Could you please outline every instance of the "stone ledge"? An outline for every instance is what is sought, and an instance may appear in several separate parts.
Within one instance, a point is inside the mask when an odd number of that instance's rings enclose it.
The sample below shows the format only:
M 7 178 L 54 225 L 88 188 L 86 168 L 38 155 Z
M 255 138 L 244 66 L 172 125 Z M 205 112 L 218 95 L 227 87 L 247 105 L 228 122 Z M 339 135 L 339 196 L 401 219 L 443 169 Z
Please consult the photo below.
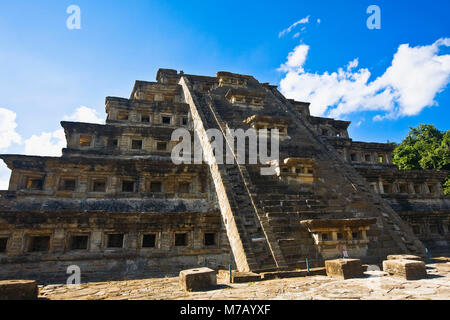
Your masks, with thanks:
M 422 261 L 424 260 L 420 257 L 415 255 L 402 254 L 398 254 L 400 255 L 389 255 L 387 256 L 387 260 L 411 260 L 418 261 Z
M 252 282 L 261 281 L 261 275 L 257 273 L 251 272 L 240 272 L 236 270 L 233 270 L 232 273 L 231 283 L 239 283 Z M 217 278 L 219 282 L 230 283 L 230 277 L 229 270 L 218 270 Z
M 292 271 L 281 271 L 267 272 L 261 273 L 261 276 L 262 280 L 280 279 L 287 278 L 300 277 L 304 277 L 308 276 L 307 270 L 296 270 Z M 311 268 L 309 274 L 309 276 L 322 275 L 326 275 L 326 273 L 325 268 L 321 267 L 317 268 Z
M 261 281 L 261 275 L 256 273 L 250 272 L 241 272 L 233 271 L 232 274 L 232 283 L 241 283 L 250 282 Z

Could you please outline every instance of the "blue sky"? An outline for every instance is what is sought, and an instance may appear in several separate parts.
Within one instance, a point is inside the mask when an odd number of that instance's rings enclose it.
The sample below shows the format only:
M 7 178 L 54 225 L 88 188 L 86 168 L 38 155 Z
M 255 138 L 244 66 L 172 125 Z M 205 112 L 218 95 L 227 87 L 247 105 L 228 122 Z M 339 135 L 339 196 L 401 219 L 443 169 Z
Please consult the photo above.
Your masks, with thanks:
M 442 130 L 448 130 L 450 94 L 447 84 L 449 80 L 448 59 L 450 51 L 447 42 L 442 41 L 436 46 L 436 41 L 450 37 L 450 1 L 374 1 L 357 0 L 351 1 L 145 1 L 140 0 L 116 1 L 26 1 L 18 0 L 0 2 L 0 109 L 6 109 L 13 113 L 3 113 L 3 128 L 9 126 L 0 143 L 0 153 L 44 153 L 60 147 L 61 131 L 58 122 L 64 119 L 96 121 L 104 116 L 104 99 L 107 95 L 128 97 L 136 79 L 154 81 L 158 67 L 171 68 L 194 74 L 212 75 L 221 70 L 253 75 L 260 81 L 280 85 L 291 71 L 294 83 L 288 84 L 295 92 L 311 98 L 321 85 L 328 84 L 324 75 L 346 68 L 351 61 L 357 61 L 356 66 L 349 70 L 345 78 L 330 86 L 329 90 L 347 90 L 338 101 L 349 100 L 356 101 L 356 108 L 337 108 L 333 113 L 331 105 L 323 115 L 337 115 L 341 118 L 353 121 L 349 131 L 354 140 L 386 142 L 387 140 L 399 142 L 407 134 L 409 126 L 416 126 L 421 123 L 432 123 Z M 384 110 L 369 104 L 378 103 L 381 91 L 403 84 L 401 66 L 386 75 L 386 71 L 393 63 L 394 56 L 402 44 L 409 44 L 403 53 L 398 55 L 397 64 L 409 58 L 426 68 L 429 61 L 436 64 L 430 70 L 418 68 L 416 72 L 404 72 L 404 79 L 429 86 L 434 89 L 429 107 L 418 106 L 419 112 L 413 115 L 405 115 L 398 111 L 399 104 L 388 110 L 388 103 L 398 104 L 407 100 L 411 102 L 409 107 L 414 108 L 414 83 L 390 95 Z M 351 95 L 354 87 L 343 84 L 364 74 L 360 69 L 367 69 L 371 76 L 361 88 L 370 89 L 373 101 L 365 97 Z M 70 30 L 66 28 L 67 7 L 73 4 L 81 8 L 81 30 Z M 368 5 L 377 4 L 381 10 L 381 30 L 369 30 L 366 25 Z M 307 55 L 300 57 L 300 62 L 287 71 L 280 68 L 296 48 L 306 49 Z M 307 16 L 308 22 L 298 24 L 280 38 L 279 33 Z M 434 45 L 439 51 L 427 56 L 424 50 Z M 316 78 L 314 86 L 310 85 L 309 78 Z M 376 115 L 381 115 L 383 120 L 373 120 Z M 358 102 L 367 107 L 357 108 Z M 414 48 L 426 47 L 422 52 Z

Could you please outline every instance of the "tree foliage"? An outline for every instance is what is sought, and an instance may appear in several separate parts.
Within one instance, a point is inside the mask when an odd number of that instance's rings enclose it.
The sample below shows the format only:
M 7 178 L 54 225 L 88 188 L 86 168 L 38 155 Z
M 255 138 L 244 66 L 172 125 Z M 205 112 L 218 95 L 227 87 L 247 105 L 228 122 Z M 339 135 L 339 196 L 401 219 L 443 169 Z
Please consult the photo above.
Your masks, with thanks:
M 434 125 L 424 125 L 422 124 L 415 128 L 410 127 L 410 131 L 408 135 L 393 151 L 393 162 L 401 169 L 409 170 L 428 169 L 438 170 L 443 169 L 450 170 L 450 129 L 445 132 L 439 131 Z M 450 177 L 448 177 L 443 185 L 445 194 L 450 195 Z

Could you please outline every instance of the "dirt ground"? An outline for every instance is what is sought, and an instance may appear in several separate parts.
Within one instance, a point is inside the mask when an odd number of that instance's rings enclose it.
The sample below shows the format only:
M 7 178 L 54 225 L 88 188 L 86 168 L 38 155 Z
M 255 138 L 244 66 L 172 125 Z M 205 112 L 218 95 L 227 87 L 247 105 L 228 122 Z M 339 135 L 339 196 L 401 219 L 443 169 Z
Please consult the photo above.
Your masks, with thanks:
M 153 278 L 149 279 L 92 283 L 81 284 L 78 288 L 70 287 L 66 285 L 51 285 L 40 287 L 39 297 L 43 299 L 60 300 L 125 300 L 163 300 L 196 299 L 207 300 L 211 299 L 232 300 L 251 300 L 255 299 L 268 300 L 304 300 L 325 299 L 329 300 L 342 299 L 381 300 L 415 299 L 426 300 L 436 299 L 443 300 L 450 300 L 450 259 L 444 258 L 435 263 L 427 264 L 428 279 L 409 281 L 388 276 L 383 271 L 366 271 L 364 278 L 343 280 L 334 279 L 324 276 L 319 276 L 279 279 L 247 283 L 227 284 L 219 280 L 217 289 L 201 292 L 183 292 L 178 283 L 178 277 Z

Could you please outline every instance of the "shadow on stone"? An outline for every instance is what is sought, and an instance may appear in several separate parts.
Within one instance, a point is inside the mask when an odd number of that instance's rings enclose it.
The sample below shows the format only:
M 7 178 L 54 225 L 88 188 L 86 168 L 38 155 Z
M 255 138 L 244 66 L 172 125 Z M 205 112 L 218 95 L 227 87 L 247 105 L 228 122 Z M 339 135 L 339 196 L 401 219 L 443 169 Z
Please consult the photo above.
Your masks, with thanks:
M 37 299 L 38 295 L 38 287 L 36 281 L 28 280 L 7 280 L 5 281 L 0 281 L 0 300 L 33 300 Z
M 445 276 L 436 274 L 427 274 L 426 278 L 424 279 L 432 279 L 441 278 L 445 278 Z

